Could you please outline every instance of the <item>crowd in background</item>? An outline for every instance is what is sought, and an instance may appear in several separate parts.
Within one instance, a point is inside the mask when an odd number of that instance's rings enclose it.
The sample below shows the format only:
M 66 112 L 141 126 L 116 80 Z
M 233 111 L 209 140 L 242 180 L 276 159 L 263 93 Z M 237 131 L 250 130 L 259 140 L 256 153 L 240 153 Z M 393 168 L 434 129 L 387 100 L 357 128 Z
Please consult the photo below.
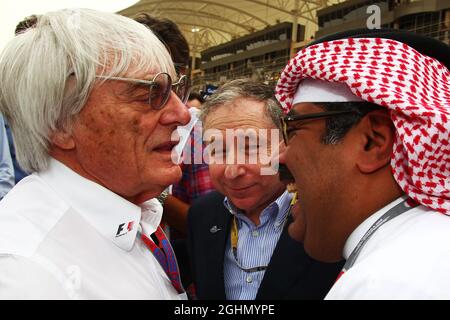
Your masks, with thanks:
M 444 245 L 450 236 L 450 159 L 449 134 L 450 128 L 449 47 L 436 40 L 397 30 L 354 30 L 317 39 L 299 52 L 282 71 L 276 88 L 250 79 L 234 79 L 207 96 L 190 91 L 186 75 L 189 58 L 189 45 L 174 22 L 143 13 L 133 20 L 115 15 L 81 9 L 82 26 L 72 29 L 66 24 L 72 11 L 64 10 L 46 15 L 29 17 L 18 25 L 15 38 L 0 57 L 0 81 L 17 75 L 15 87 L 2 81 L 0 108 L 8 122 L 0 118 L 1 149 L 0 198 L 0 222 L 10 225 L 9 231 L 0 235 L 0 298 L 101 299 L 218 299 L 222 300 L 287 299 L 437 299 L 450 297 L 446 268 L 450 267 L 450 252 Z M 234 163 L 234 151 L 227 150 L 226 131 L 239 129 L 280 133 L 257 141 L 243 140 L 245 159 L 267 147 L 271 157 L 277 158 L 276 174 L 262 175 L 266 163 Z M 77 286 L 68 286 L 62 274 L 75 265 L 81 277 Z M 224 146 L 209 154 L 209 163 L 197 161 L 198 152 L 218 143 Z M 35 47 L 35 57 L 24 56 L 11 63 L 14 54 Z M 182 151 L 180 164 L 173 162 L 171 157 L 178 142 Z M 29 232 L 29 239 L 18 245 L 18 233 Z M 204 136 L 207 129 L 222 134 L 213 139 Z M 177 143 L 167 140 L 174 131 L 179 131 Z M 23 98 L 13 91 L 31 87 Z M 37 71 L 46 73 L 39 82 L 32 78 Z M 110 281 L 121 277 L 115 288 Z

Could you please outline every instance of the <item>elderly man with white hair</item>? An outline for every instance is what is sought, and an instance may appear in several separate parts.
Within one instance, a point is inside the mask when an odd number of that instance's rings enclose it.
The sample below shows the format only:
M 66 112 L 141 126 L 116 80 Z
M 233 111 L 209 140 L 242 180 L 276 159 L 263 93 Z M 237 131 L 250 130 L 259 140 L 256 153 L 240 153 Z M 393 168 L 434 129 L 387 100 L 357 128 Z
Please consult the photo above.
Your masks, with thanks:
M 177 299 L 186 297 L 180 282 L 176 260 L 170 246 L 159 226 L 162 210 L 157 201 L 152 199 L 181 177 L 181 169 L 171 161 L 172 150 L 178 142 L 170 139 L 177 126 L 188 124 L 190 117 L 184 103 L 188 95 L 188 84 L 185 78 L 178 79 L 170 56 L 162 43 L 145 26 L 119 15 L 82 9 L 57 11 L 40 16 L 36 25 L 12 39 L 0 56 L 0 110 L 10 123 L 17 148 L 17 155 L 22 168 L 34 173 L 20 182 L 0 203 L 0 298 L 43 299 Z

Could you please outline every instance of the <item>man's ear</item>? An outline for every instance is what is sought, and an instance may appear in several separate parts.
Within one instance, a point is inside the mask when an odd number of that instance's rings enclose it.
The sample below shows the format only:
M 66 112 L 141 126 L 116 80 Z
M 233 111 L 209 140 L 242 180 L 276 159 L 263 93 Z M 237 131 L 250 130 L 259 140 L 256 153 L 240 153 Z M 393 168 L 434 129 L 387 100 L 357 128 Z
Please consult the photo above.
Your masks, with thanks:
M 358 151 L 359 153 L 357 165 L 359 169 L 362 173 L 369 174 L 374 172 L 384 167 L 390 163 L 395 135 L 395 129 L 388 112 L 381 110 L 372 111 L 363 118 L 358 125 L 359 130 L 361 134 L 361 139 Z
M 74 148 L 75 148 L 75 142 L 71 134 L 68 133 L 63 131 L 58 131 L 51 134 L 51 141 L 54 146 L 59 148 L 63 150 L 70 150 Z

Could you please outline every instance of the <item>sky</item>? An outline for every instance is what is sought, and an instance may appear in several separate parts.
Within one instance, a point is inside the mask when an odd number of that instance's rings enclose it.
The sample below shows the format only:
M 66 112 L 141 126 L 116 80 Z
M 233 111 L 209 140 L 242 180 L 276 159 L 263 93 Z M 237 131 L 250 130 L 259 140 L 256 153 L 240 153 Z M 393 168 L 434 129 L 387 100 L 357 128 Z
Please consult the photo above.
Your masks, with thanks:
M 18 23 L 26 17 L 33 14 L 42 14 L 47 12 L 65 8 L 88 8 L 111 12 L 116 12 L 126 8 L 137 2 L 139 0 L 0 0 L 0 52 L 9 40 L 13 37 L 15 28 Z

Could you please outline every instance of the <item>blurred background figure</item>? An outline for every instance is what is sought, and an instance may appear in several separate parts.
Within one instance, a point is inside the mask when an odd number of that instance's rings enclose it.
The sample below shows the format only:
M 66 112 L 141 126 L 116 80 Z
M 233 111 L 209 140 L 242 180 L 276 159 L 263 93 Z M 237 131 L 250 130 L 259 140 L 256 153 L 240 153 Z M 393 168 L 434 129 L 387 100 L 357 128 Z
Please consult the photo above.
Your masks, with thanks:
M 203 157 L 199 157 L 198 152 L 203 154 L 203 150 L 206 148 L 206 144 L 203 140 L 203 128 L 202 123 L 199 118 L 204 99 L 199 93 L 194 92 L 190 94 L 187 104 L 189 108 L 192 118 L 198 120 L 194 125 L 190 133 L 190 137 L 184 151 L 186 152 L 188 159 L 187 163 L 181 163 L 183 170 L 183 177 L 178 183 L 173 186 L 173 195 L 182 200 L 186 203 L 190 204 L 195 200 L 204 195 L 214 190 L 214 187 L 210 177 L 208 164 L 204 161 Z
M 177 74 L 180 76 L 186 74 L 189 63 L 189 46 L 185 38 L 176 24 L 170 20 L 162 18 L 163 19 L 156 18 L 146 13 L 140 13 L 135 19 L 135 20 L 151 29 L 160 40 L 164 43 L 170 54 L 173 60 Z
M 194 107 L 198 109 L 201 109 L 202 104 L 204 103 L 204 99 L 203 98 L 200 94 L 195 92 L 191 92 L 188 99 L 187 106 L 190 108 Z
M 23 170 L 18 162 L 16 155 L 14 143 L 12 132 L 7 122 L 5 120 L 5 126 L 9 147 L 14 170 L 15 184 L 16 184 L 21 180 L 29 174 L 27 173 Z
M 11 129 L 7 121 L 5 121 L 5 125 L 8 142 L 14 171 L 15 182 L 16 184 L 21 180 L 29 174 L 23 170 L 18 162 L 16 157 L 16 153 L 14 144 L 14 140 Z M 19 34 L 26 31 L 26 30 L 35 26 L 37 21 L 38 17 L 37 15 L 31 15 L 18 23 L 15 29 L 15 35 Z
M 3 116 L 0 115 L 0 200 L 12 189 L 15 184 L 15 180 L 13 164 L 11 155 Z
M 25 31 L 30 28 L 35 27 L 36 24 L 39 17 L 39 15 L 30 15 L 18 23 L 15 29 L 15 35 L 17 35 Z

